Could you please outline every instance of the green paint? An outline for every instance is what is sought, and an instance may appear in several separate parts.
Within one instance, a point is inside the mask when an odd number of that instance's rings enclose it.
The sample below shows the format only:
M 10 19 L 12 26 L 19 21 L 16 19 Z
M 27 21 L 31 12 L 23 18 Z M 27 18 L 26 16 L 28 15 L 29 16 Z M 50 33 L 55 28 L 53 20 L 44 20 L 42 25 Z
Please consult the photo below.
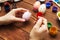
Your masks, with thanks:
M 49 21 L 47 24 L 49 30 L 52 26 L 52 25 Z

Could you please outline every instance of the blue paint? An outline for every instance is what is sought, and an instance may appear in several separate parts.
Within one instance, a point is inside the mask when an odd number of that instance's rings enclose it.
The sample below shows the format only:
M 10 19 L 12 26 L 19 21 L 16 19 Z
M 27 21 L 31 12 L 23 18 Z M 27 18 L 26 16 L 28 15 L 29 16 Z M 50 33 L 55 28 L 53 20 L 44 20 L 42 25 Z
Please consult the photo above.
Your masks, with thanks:
M 55 6 L 53 6 L 52 11 L 53 12 L 57 12 L 58 8 Z
M 54 0 L 55 2 L 59 2 L 59 0 Z
M 9 12 L 10 10 L 10 6 L 9 5 L 5 5 L 4 7 L 6 12 Z
M 46 8 L 50 8 L 51 7 L 51 3 L 49 2 L 46 3 Z

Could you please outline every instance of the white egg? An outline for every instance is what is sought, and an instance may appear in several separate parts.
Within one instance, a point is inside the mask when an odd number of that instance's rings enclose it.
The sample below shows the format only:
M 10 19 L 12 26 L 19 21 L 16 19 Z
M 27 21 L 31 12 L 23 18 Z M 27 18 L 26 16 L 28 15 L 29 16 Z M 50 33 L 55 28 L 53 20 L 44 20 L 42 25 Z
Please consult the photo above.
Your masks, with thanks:
M 28 11 L 24 13 L 22 17 L 24 19 L 27 21 L 30 19 L 31 15 L 32 14 Z
M 38 0 L 42 2 L 46 0 Z
M 42 4 L 42 6 L 41 4 L 38 10 L 40 12 L 45 13 L 46 11 L 46 4 Z
M 35 8 L 39 8 L 40 6 L 40 2 L 38 1 L 36 1 L 33 6 Z

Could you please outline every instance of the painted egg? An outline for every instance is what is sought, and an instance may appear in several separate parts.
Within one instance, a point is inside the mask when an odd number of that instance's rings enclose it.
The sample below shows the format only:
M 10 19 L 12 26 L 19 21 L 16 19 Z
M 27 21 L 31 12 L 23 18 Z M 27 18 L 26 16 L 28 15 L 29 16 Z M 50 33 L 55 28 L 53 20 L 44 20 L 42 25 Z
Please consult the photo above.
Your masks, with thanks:
M 28 11 L 24 13 L 22 17 L 24 19 L 27 21 L 30 19 L 31 15 L 32 14 Z
M 40 5 L 40 6 L 38 10 L 40 12 L 45 13 L 46 11 L 46 6 L 47 5 L 44 4 Z
M 46 1 L 44 0 L 38 0 L 42 3 L 44 3 Z
M 33 8 L 37 8 L 37 10 L 40 6 L 40 2 L 38 1 L 36 1 L 33 6 Z

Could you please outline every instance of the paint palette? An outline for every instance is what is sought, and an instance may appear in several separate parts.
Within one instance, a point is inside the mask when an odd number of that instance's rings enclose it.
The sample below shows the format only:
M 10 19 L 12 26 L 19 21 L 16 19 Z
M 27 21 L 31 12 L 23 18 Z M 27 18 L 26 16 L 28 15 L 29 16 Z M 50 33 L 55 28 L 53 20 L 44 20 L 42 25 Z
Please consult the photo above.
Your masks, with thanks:
M 53 2 L 55 2 L 60 8 L 60 0 L 53 0 Z

